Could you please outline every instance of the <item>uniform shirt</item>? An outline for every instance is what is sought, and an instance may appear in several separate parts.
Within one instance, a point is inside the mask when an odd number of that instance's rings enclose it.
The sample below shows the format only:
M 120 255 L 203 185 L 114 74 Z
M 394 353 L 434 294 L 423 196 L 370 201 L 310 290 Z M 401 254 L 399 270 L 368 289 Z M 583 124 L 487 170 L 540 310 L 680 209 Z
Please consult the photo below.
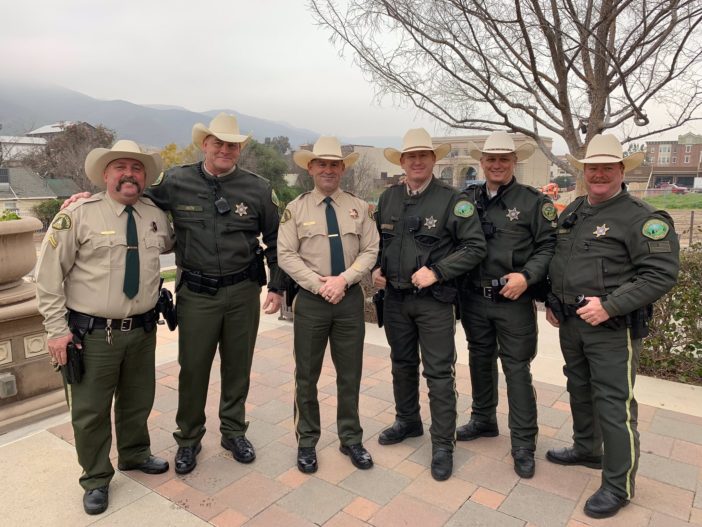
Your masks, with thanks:
M 270 184 L 267 180 L 237 166 L 231 174 L 220 176 L 213 176 L 204 172 L 202 163 L 171 168 L 145 192 L 160 208 L 171 213 L 177 241 L 176 248 L 176 263 L 180 268 L 214 276 L 222 276 L 241 272 L 248 269 L 254 259 L 260 236 L 266 246 L 265 254 L 271 273 L 269 283 L 270 289 L 281 289 L 281 279 L 277 264 L 276 241 L 279 221 L 278 202 Z M 231 209 L 223 214 L 218 211 L 214 202 L 223 197 Z
M 316 295 L 323 284 L 318 278 L 331 275 L 331 253 L 327 227 L 325 195 L 316 189 L 303 194 L 288 204 L 281 220 L 278 235 L 278 260 L 280 267 L 302 287 Z M 377 260 L 379 236 L 369 210 L 368 203 L 343 190 L 337 190 L 331 197 L 339 226 L 346 270 L 341 274 L 349 285 L 359 282 L 364 274 L 371 270 Z
M 601 204 L 590 205 L 585 196 L 579 197 L 565 209 L 559 218 L 556 250 L 549 269 L 553 292 L 565 303 L 573 304 L 577 295 L 607 297 L 601 304 L 611 317 L 624 315 L 655 301 L 672 288 L 676 281 L 679 265 L 679 244 L 672 220 L 665 211 L 659 210 L 623 191 Z
M 476 287 L 489 286 L 492 279 L 496 279 L 510 273 L 526 271 L 528 286 L 538 283 L 546 278 L 549 264 L 555 249 L 557 212 L 551 200 L 542 193 L 532 187 L 520 184 L 513 177 L 510 183 L 500 186 L 493 198 L 488 195 L 486 184 L 470 186 L 466 192 L 468 197 L 483 214 L 484 220 L 490 222 L 494 227 L 494 235 L 487 238 L 487 257 L 470 274 L 471 284 Z
M 379 265 L 391 286 L 398 289 L 412 289 L 411 275 L 423 266 L 432 267 L 440 281 L 453 279 L 468 272 L 484 258 L 486 253 L 486 244 L 475 208 L 465 197 L 454 188 L 432 178 L 426 189 L 418 196 L 408 196 L 405 184 L 396 185 L 388 189 L 381 195 L 376 213 L 377 228 L 381 234 Z
M 65 317 L 67 309 L 98 317 L 121 319 L 147 312 L 155 306 L 159 295 L 160 266 L 159 255 L 171 249 L 175 240 L 166 214 L 147 198 L 141 197 L 133 206 L 137 230 L 140 271 L 139 292 L 130 300 L 123 292 L 127 246 L 126 234 L 128 217 L 124 205 L 113 200 L 104 191 L 86 199 L 73 203 L 55 217 L 43 241 L 37 267 L 37 287 L 39 312 L 45 317 L 44 325 L 51 339 L 70 333 Z

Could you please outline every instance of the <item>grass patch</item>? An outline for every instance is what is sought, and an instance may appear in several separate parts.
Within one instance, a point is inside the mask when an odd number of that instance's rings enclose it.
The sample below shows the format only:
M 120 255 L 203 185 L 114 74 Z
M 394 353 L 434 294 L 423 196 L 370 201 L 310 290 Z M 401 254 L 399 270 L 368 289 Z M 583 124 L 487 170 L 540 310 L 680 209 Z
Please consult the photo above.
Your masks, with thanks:
M 702 193 L 674 194 L 670 193 L 662 195 L 646 197 L 644 200 L 656 208 L 665 210 L 678 209 L 702 209 Z
M 163 278 L 164 282 L 170 282 L 175 280 L 176 276 L 176 270 L 170 270 L 166 271 L 162 271 L 160 274 L 161 278 Z

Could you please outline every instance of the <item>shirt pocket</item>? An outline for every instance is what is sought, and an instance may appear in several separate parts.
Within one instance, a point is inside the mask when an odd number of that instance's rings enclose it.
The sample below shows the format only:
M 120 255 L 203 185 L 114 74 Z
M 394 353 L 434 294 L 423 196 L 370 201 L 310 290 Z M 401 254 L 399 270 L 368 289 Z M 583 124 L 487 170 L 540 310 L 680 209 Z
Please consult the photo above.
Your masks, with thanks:
M 127 250 L 127 243 L 125 235 L 105 235 L 93 239 L 90 244 L 92 252 L 92 257 L 103 266 L 112 269 L 123 269 L 125 265 Z

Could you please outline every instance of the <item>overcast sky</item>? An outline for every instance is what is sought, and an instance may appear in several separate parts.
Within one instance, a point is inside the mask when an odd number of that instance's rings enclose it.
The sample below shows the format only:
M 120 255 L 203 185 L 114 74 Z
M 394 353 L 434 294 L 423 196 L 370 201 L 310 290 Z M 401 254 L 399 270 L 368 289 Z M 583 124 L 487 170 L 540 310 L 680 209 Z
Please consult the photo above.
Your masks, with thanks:
M 391 100 L 377 101 L 372 87 L 348 57 L 342 58 L 328 39 L 328 32 L 314 24 L 305 0 L 218 0 L 196 1 L 30 0 L 5 3 L 0 10 L 1 25 L 2 75 L 8 78 L 30 79 L 36 76 L 96 98 L 126 100 L 134 103 L 178 105 L 196 111 L 227 108 L 258 117 L 285 122 L 325 134 L 352 136 L 369 135 L 401 136 L 408 127 L 426 126 L 431 133 L 442 134 L 446 131 L 411 108 L 394 108 Z

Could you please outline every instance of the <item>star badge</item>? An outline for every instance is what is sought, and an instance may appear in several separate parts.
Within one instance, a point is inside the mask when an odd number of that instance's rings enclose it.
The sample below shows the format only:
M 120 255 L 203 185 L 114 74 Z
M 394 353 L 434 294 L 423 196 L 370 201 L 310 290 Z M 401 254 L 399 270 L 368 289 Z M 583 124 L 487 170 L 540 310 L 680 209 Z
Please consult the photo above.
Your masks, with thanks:
M 596 230 L 592 232 L 598 238 L 602 236 L 605 236 L 610 228 L 606 226 L 606 224 L 601 225 L 603 226 L 596 226 Z
M 436 227 L 437 221 L 433 216 L 432 216 L 425 218 L 425 222 L 424 226 L 428 229 L 432 229 Z
M 519 219 L 520 210 L 519 212 L 516 208 L 516 207 L 513 209 L 508 209 L 506 216 L 510 221 L 515 221 Z
M 235 205 L 235 213 L 239 215 L 239 216 L 243 216 L 247 215 L 247 210 L 248 208 L 243 202 Z
M 357 219 L 359 215 L 357 210 L 355 209 L 350 209 L 349 213 L 351 218 L 353 219 Z

